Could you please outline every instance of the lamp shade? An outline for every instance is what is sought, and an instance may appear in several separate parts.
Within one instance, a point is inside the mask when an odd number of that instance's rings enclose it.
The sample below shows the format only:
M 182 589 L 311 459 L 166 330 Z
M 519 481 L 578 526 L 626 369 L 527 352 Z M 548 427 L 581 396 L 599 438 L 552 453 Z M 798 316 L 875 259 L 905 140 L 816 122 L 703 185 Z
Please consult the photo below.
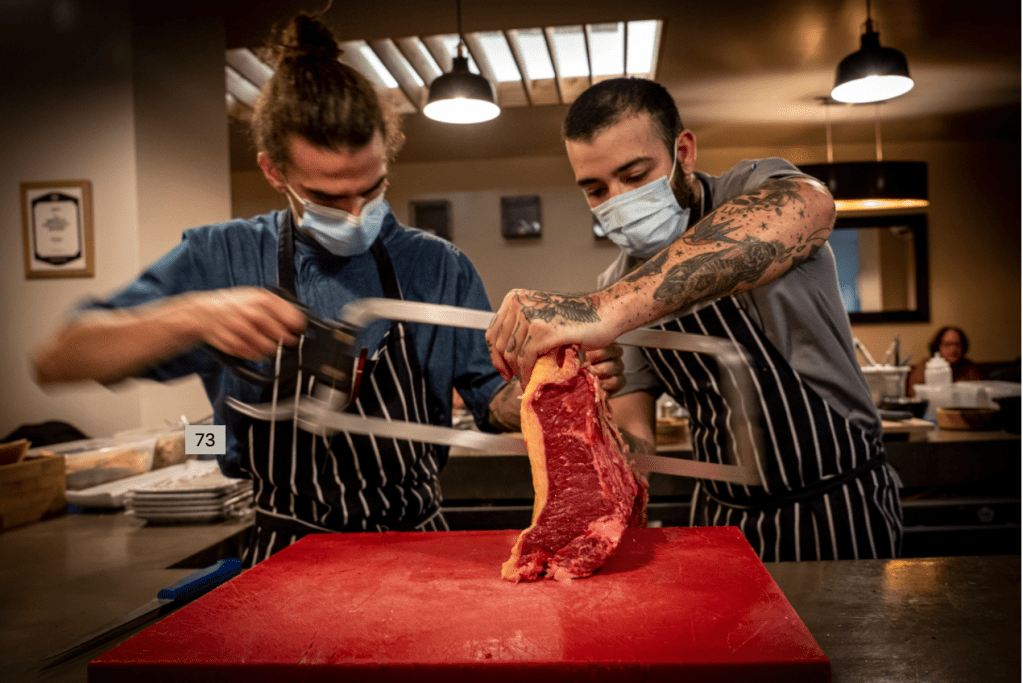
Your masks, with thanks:
M 929 206 L 927 162 L 897 161 L 879 162 L 846 162 L 800 166 L 801 171 L 816 178 L 826 185 L 834 198 L 838 211 L 914 208 Z
M 861 49 L 847 56 L 839 63 L 836 73 L 835 86 L 831 93 L 832 98 L 838 101 L 848 103 L 866 103 L 886 100 L 907 93 L 915 85 L 910 76 L 907 58 L 898 50 L 881 46 L 878 32 L 868 29 L 861 38 Z
M 472 73 L 469 69 L 467 57 L 455 56 L 451 71 L 436 78 L 430 85 L 428 101 L 423 111 L 431 119 L 448 123 L 473 123 L 491 120 L 500 113 L 500 108 L 496 105 L 493 87 L 489 80 L 481 75 Z

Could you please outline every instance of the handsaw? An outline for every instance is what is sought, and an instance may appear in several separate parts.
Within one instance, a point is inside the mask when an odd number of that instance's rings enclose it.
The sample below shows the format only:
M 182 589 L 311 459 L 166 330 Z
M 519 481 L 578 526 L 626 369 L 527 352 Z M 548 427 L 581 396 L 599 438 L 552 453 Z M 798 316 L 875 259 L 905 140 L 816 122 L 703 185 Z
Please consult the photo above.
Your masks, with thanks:
M 738 345 L 728 340 L 700 335 L 642 328 L 622 335 L 615 341 L 621 344 L 693 352 L 713 356 L 728 378 L 722 387 L 731 410 L 730 423 L 736 446 L 728 465 L 639 453 L 628 454 L 640 471 L 715 480 L 752 486 L 762 486 L 762 477 L 756 455 L 759 451 L 759 404 L 752 391 L 747 356 Z M 275 404 L 250 405 L 229 397 L 227 405 L 250 417 L 262 420 L 295 420 L 299 427 L 312 433 L 329 435 L 335 431 L 368 434 L 380 437 L 425 442 L 507 454 L 526 454 L 524 439 L 452 428 L 359 416 L 337 411 L 337 401 L 324 400 L 322 396 L 304 396 L 280 401 Z M 349 328 L 362 329 L 381 319 L 473 329 L 486 330 L 495 316 L 492 312 L 446 305 L 381 298 L 365 298 L 351 302 L 342 308 L 337 320 Z

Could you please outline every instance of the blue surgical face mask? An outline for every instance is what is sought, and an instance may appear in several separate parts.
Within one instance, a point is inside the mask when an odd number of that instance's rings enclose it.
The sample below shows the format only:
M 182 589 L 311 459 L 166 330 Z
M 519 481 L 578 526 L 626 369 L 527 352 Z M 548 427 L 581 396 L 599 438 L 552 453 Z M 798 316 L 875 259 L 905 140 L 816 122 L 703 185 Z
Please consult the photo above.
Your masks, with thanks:
M 677 159 L 677 148 L 670 175 L 614 197 L 593 208 L 593 213 L 600 223 L 598 234 L 602 233 L 628 253 L 639 258 L 649 258 L 666 247 L 683 234 L 688 224 L 690 210 L 681 208 L 670 185 Z
M 306 231 L 326 249 L 335 255 L 349 257 L 366 252 L 379 234 L 388 211 L 383 191 L 363 205 L 359 216 L 355 216 L 343 210 L 319 205 L 301 197 L 288 185 L 289 190 L 296 200 L 302 204 L 303 210 L 300 227 Z

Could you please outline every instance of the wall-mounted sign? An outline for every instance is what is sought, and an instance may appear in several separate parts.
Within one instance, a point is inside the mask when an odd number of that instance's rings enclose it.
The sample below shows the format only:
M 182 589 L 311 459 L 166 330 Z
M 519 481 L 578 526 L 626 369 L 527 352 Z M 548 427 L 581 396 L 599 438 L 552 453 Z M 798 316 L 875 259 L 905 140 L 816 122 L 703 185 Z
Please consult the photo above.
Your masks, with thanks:
M 539 196 L 501 197 L 501 228 L 502 236 L 507 238 L 542 237 L 541 201 Z
M 434 201 L 410 201 L 411 225 L 448 240 L 452 240 L 451 217 L 451 203 L 446 200 L 438 200 Z
M 90 181 L 21 182 L 21 195 L 26 278 L 83 277 L 94 277 L 91 187 Z

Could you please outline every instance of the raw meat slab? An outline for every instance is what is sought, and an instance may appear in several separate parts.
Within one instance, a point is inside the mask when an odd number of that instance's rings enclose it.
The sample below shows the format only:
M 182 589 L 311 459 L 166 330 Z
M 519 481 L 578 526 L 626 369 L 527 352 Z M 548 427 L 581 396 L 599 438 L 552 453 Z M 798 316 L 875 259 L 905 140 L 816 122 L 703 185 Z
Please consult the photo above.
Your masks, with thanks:
M 598 573 L 584 581 L 513 583 L 500 579 L 500 566 L 519 531 L 413 532 L 315 535 L 307 537 L 93 660 L 89 666 L 89 683 L 121 681 L 259 682 L 266 681 L 487 681 L 520 683 L 547 674 L 560 681 L 830 681 L 830 662 L 736 527 L 627 529 L 615 554 Z

